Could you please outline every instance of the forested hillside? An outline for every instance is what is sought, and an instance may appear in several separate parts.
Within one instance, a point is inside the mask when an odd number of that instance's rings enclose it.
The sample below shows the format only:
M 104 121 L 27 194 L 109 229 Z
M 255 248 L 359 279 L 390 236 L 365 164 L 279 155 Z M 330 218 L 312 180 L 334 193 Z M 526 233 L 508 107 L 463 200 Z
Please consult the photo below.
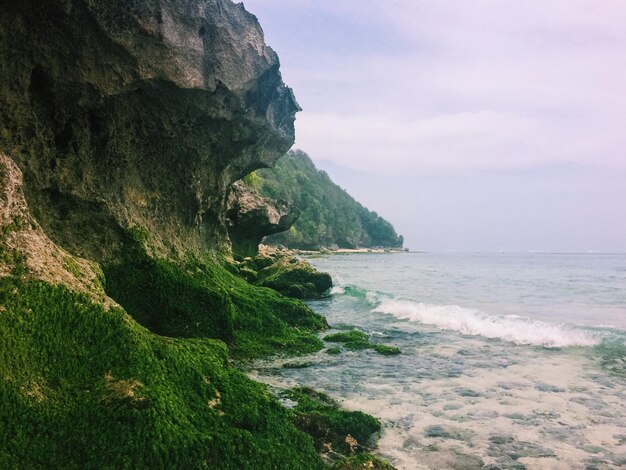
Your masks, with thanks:
M 255 186 L 263 196 L 279 200 L 285 200 L 301 212 L 300 216 L 294 225 L 287 231 L 270 236 L 265 241 L 270 244 L 282 244 L 288 247 L 302 249 L 378 247 L 401 247 L 403 243 L 403 236 L 398 236 L 391 224 L 376 213 L 368 210 L 359 203 L 344 190 L 335 184 L 324 171 L 318 170 L 306 153 L 295 149 L 279 160 L 275 168 L 259 170 L 246 178 L 246 182 Z

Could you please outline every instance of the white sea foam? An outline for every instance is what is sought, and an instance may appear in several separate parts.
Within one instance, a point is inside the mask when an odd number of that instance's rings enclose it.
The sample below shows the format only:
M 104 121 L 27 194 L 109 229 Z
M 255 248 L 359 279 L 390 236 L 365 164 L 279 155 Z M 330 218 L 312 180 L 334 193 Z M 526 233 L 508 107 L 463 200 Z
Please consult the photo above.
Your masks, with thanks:
M 499 316 L 489 315 L 475 309 L 464 308 L 456 305 L 433 305 L 404 300 L 384 300 L 374 311 L 393 315 L 397 318 L 436 326 L 441 329 L 456 331 L 466 335 L 474 335 L 505 340 L 518 344 L 552 347 L 591 346 L 598 344 L 601 339 L 593 332 L 572 326 L 541 321 L 518 316 Z
M 339 285 L 335 285 L 331 288 L 330 293 L 330 294 L 335 295 L 340 295 L 345 293 L 345 289 L 343 286 Z
M 365 298 L 366 302 L 372 306 L 376 305 L 381 301 L 381 297 L 379 293 L 372 291 L 367 291 L 365 294 Z

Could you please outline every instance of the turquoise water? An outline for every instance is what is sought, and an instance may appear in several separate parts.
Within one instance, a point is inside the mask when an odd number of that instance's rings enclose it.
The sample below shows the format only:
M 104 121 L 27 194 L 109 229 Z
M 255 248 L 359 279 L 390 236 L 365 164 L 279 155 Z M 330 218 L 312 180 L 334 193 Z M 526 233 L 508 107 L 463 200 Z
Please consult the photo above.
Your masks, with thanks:
M 371 334 L 371 341 L 398 346 L 403 351 L 400 356 L 381 356 L 372 351 L 345 351 L 337 357 L 322 352 L 308 359 L 315 365 L 302 369 L 282 368 L 285 359 L 255 364 L 254 376 L 277 388 L 306 384 L 327 392 L 348 408 L 364 410 L 383 419 L 384 428 L 378 441 L 379 451 L 400 469 L 457 468 L 530 468 L 547 469 L 624 468 L 626 459 L 626 255 L 472 254 L 391 253 L 334 255 L 308 259 L 319 269 L 330 272 L 336 282 L 330 298 L 309 303 L 313 309 L 326 316 L 334 330 L 357 328 Z

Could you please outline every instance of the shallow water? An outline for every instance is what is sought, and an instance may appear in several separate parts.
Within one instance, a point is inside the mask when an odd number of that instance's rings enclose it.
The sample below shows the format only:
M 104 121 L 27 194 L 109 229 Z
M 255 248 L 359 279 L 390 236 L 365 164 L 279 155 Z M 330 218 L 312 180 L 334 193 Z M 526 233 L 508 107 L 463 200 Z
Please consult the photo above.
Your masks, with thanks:
M 626 468 L 626 328 L 626 255 L 520 255 L 402 254 L 337 255 L 310 259 L 319 269 L 329 271 L 337 282 L 331 298 L 310 303 L 336 330 L 355 327 L 372 334 L 372 341 L 400 347 L 401 356 L 382 356 L 370 350 L 343 353 L 337 357 L 321 352 L 311 358 L 299 358 L 297 363 L 313 359 L 314 365 L 303 369 L 282 368 L 283 360 L 255 364 L 255 378 L 280 388 L 303 383 L 321 390 L 340 400 L 346 408 L 363 410 L 381 418 L 385 426 L 378 443 L 379 452 L 400 469 L 441 468 L 539 468 L 544 469 Z

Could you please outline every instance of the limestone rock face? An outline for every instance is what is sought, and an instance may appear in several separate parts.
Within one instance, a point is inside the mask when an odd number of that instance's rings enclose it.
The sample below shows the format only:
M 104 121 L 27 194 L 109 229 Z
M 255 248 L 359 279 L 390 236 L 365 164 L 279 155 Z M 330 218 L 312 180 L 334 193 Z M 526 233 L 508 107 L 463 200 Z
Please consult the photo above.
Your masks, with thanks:
M 229 226 L 229 232 L 234 254 L 242 258 L 256 255 L 260 243 L 265 236 L 284 231 L 290 228 L 299 216 L 299 212 L 285 202 L 272 200 L 268 198 L 261 197 L 254 188 L 241 182 L 235 182 L 232 186 L 228 201 L 228 208 L 227 215 Z
M 29 208 L 24 197 L 22 173 L 12 160 L 0 152 L 0 276 L 15 275 L 44 280 L 53 284 L 63 284 L 77 291 L 85 293 L 95 300 L 110 306 L 114 302 L 105 295 L 100 282 L 102 274 L 99 268 L 95 263 L 75 257 L 53 243 L 43 232 L 35 220 L 31 217 Z
M 255 17 L 229 0 L 51 0 L 44 2 L 27 0 L 1 3 L 0 32 L 0 149 L 18 165 L 24 176 L 24 193 L 35 218 L 50 238 L 74 254 L 99 261 L 113 257 L 129 229 L 147 234 L 150 248 L 162 254 L 222 252 L 229 248 L 225 214 L 229 185 L 254 169 L 270 166 L 293 144 L 293 119 L 299 108 L 290 89 L 282 83 L 277 55 L 264 44 L 263 33 Z

